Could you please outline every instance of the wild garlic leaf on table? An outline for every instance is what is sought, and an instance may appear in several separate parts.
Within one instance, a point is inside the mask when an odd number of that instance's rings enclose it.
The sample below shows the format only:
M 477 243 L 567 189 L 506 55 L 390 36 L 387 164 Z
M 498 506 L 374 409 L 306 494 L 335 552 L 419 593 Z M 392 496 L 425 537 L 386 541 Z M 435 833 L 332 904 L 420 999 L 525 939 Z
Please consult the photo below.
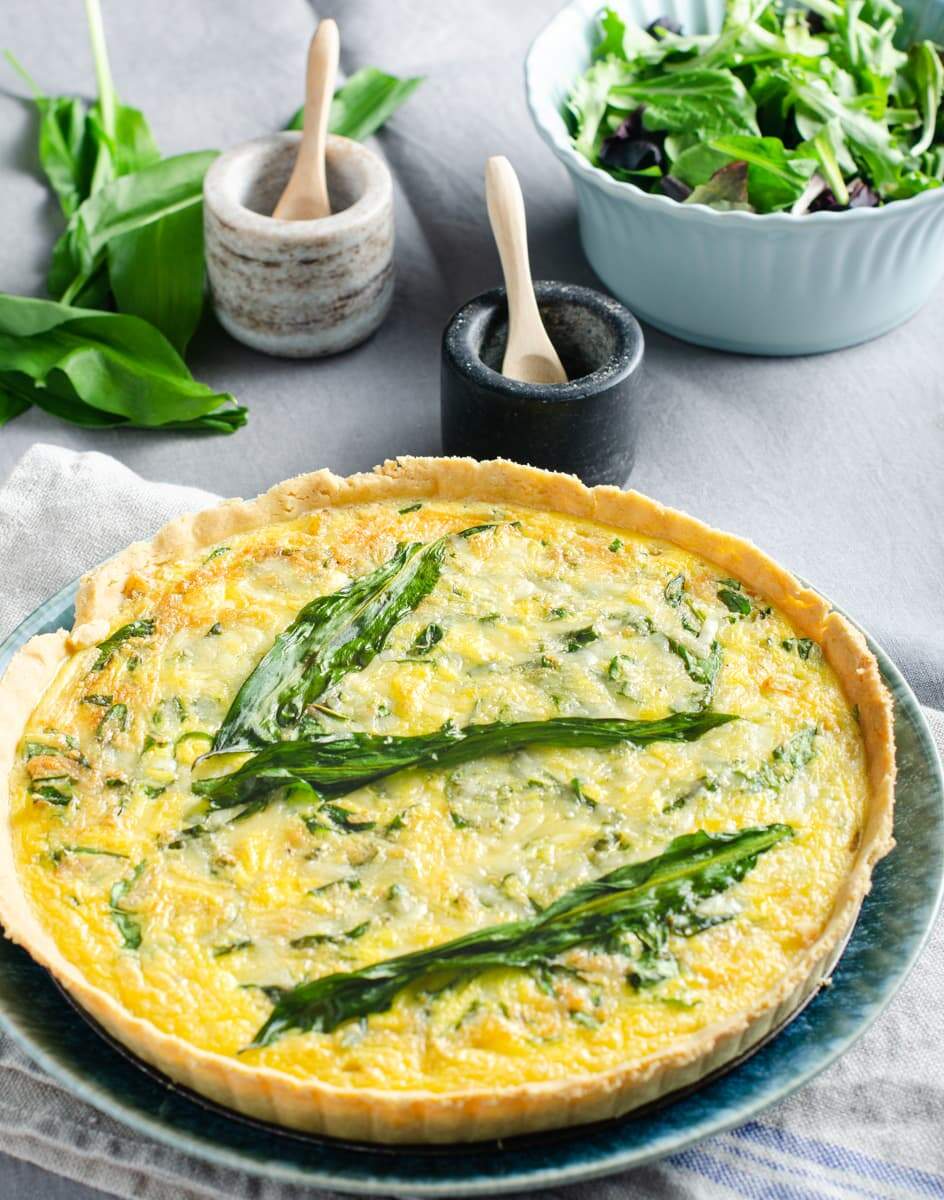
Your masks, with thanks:
M 378 130 L 411 95 L 424 80 L 423 76 L 401 78 L 384 72 L 373 66 L 366 66 L 357 71 L 335 92 L 329 116 L 329 132 L 355 140 L 364 140 Z M 300 130 L 303 126 L 304 108 L 299 108 L 287 126 L 291 130 Z
M 144 428 L 169 427 L 231 432 L 245 422 L 245 409 L 235 405 L 229 393 L 217 393 L 193 379 L 181 358 L 158 330 L 135 316 L 78 309 L 53 302 L 0 294 L 0 389 L 15 393 L 61 416 L 82 424 L 131 425 Z
M 576 82 L 567 102 L 567 109 L 574 132 L 575 148 L 592 161 L 596 159 L 604 133 L 601 126 L 608 108 L 610 91 L 616 82 L 626 77 L 625 67 L 610 57 L 596 63 Z
M 0 375 L 0 427 L 21 414 L 31 407 L 33 402 L 32 385 L 27 381 L 22 381 L 10 376 Z
M 159 219 L 201 206 L 203 176 L 218 152 L 204 151 L 184 154 L 158 161 L 128 175 L 116 178 L 93 193 L 74 213 L 54 252 L 53 266 L 48 282 L 52 294 L 68 302 L 82 282 L 89 279 L 104 262 L 107 249 L 112 239 L 141 229 Z
M 98 95 L 90 107 L 78 98 L 45 96 L 20 64 L 9 53 L 6 58 L 27 82 L 39 111 L 39 159 L 69 223 L 53 248 L 46 284 L 52 298 L 77 309 L 96 310 L 117 306 L 124 314 L 145 320 L 180 353 L 184 353 L 204 311 L 205 276 L 202 230 L 202 182 L 215 150 L 162 159 L 143 113 L 120 102 L 111 75 L 99 0 L 85 0 Z M 195 383 L 178 362 L 161 388 L 139 386 L 144 378 L 156 382 L 147 360 L 123 379 L 137 378 L 136 389 L 120 399 L 118 359 L 113 353 L 108 387 L 93 397 L 87 378 L 89 362 L 100 362 L 102 350 L 92 341 L 80 367 L 42 372 L 37 364 L 42 357 L 35 342 L 17 361 L 33 363 L 28 371 L 0 368 L 0 426 L 35 403 L 67 421 L 90 428 L 128 424 L 232 431 L 246 421 L 246 409 L 212 404 L 213 391 Z M 418 86 L 421 78 L 400 79 L 366 66 L 338 90 L 332 112 L 333 130 L 360 139 L 375 131 Z M 159 394 L 162 401 L 150 414 L 145 406 Z M 5 358 L 15 357 L 6 335 Z M 75 338 L 80 326 L 71 324 L 68 335 Z
M 330 1032 L 344 1022 L 388 1010 L 402 990 L 433 975 L 467 978 L 497 968 L 528 970 L 545 969 L 573 947 L 586 946 L 628 952 L 627 933 L 643 948 L 628 979 L 636 987 L 655 985 L 673 972 L 663 969 L 673 965 L 667 943 L 669 933 L 688 938 L 729 917 L 705 911 L 704 902 L 740 882 L 754 867 L 760 857 L 794 834 L 789 825 L 774 824 L 727 833 L 697 832 L 674 839 L 661 855 L 624 866 L 568 892 L 535 917 L 476 930 L 444 943 L 404 954 L 349 972 L 337 972 L 274 994 L 274 1010 L 255 1036 L 252 1046 L 267 1046 L 291 1030 Z M 663 970 L 656 970 L 654 959 L 660 960 Z
M 112 238 L 107 245 L 108 279 L 119 311 L 144 318 L 161 331 L 181 355 L 185 354 L 189 342 L 201 318 L 204 302 L 204 249 L 202 204 L 195 204 Z

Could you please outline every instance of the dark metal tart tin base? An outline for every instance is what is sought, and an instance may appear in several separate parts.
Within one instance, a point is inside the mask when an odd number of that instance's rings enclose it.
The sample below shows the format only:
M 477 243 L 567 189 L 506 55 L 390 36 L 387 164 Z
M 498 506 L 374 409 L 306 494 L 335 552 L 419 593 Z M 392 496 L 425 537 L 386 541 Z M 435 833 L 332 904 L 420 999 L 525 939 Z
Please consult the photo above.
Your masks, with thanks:
M 642 365 L 644 341 L 639 323 L 623 305 L 590 288 L 550 281 L 537 281 L 534 288 L 542 318 L 570 381 L 559 385 L 535 385 L 508 379 L 500 373 L 507 335 L 507 307 L 504 289 L 494 289 L 468 302 L 453 315 L 444 333 L 442 347 L 441 406 L 443 450 L 447 454 L 485 459 L 501 457 L 537 467 L 575 474 L 587 484 L 624 484 L 633 466 L 637 412 L 643 384 Z

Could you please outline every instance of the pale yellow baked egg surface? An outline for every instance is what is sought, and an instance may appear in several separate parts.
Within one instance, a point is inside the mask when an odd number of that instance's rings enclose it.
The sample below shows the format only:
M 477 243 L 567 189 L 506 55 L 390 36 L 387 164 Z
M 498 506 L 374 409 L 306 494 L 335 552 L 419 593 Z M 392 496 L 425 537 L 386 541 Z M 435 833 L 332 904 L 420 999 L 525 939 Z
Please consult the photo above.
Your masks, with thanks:
M 403 501 L 332 508 L 234 537 L 194 558 L 131 576 L 117 636 L 70 656 L 31 717 L 13 768 L 11 817 L 17 865 L 30 902 L 64 957 L 129 1010 L 200 1048 L 344 1087 L 451 1091 L 571 1077 L 642 1059 L 757 1004 L 822 932 L 855 853 L 869 801 L 865 756 L 855 714 L 821 652 L 765 601 L 709 563 L 670 545 L 575 518 L 479 503 Z M 209 754 L 242 688 L 310 601 L 339 593 L 390 563 L 403 546 L 439 547 L 436 577 L 418 603 L 399 614 L 378 648 L 342 663 L 316 697 L 296 710 L 280 699 L 278 739 L 313 737 L 320 746 L 361 734 L 395 738 L 484 725 L 594 718 L 667 722 L 670 730 L 714 712 L 737 718 L 685 740 L 618 741 L 606 746 L 537 744 L 391 772 L 346 792 L 279 779 L 220 807 L 196 784 L 252 765 L 258 744 Z M 548 907 L 573 889 L 664 853 L 680 836 L 788 826 L 790 832 L 757 856 L 748 870 L 696 906 L 697 918 L 591 936 L 522 966 L 509 959 L 429 971 L 365 1013 L 283 1029 L 253 1045 L 281 998 L 300 985 L 514 922 L 532 940 Z M 329 652 L 344 660 L 342 628 Z

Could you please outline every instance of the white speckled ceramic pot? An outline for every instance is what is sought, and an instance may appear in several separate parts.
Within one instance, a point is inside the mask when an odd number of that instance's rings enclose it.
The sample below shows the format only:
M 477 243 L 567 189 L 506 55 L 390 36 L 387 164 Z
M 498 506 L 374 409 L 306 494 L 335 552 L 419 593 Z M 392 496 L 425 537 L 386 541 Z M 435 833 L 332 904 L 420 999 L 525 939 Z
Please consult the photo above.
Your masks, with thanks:
M 207 173 L 204 188 L 204 221 L 207 268 L 215 309 L 220 322 L 232 336 L 255 349 L 286 357 L 324 356 L 349 349 L 373 333 L 385 317 L 392 301 L 394 235 L 391 176 L 381 157 L 357 142 L 334 136 L 328 138 L 326 164 L 332 215 L 315 221 L 278 221 L 270 215 L 289 177 L 297 152 L 300 133 L 285 132 L 245 143 L 221 155 Z

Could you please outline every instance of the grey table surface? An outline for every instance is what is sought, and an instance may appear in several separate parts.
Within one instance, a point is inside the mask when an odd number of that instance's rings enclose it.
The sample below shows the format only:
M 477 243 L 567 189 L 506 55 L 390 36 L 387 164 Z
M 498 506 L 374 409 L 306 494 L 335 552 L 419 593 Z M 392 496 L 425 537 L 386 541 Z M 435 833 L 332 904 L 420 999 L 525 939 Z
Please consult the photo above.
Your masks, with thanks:
M 290 475 L 323 466 L 345 474 L 402 453 L 429 454 L 440 450 L 438 403 L 439 341 L 444 323 L 460 302 L 498 282 L 498 265 L 485 217 L 481 169 L 488 154 L 505 153 L 518 169 L 527 200 L 533 265 L 538 276 L 595 284 L 580 251 L 571 185 L 529 124 L 520 69 L 529 40 L 558 6 L 557 0 L 459 0 L 340 3 L 318 4 L 319 12 L 340 19 L 346 70 L 370 63 L 428 79 L 379 140 L 397 180 L 398 282 L 394 309 L 381 331 L 366 345 L 329 361 L 292 362 L 266 358 L 233 343 L 208 319 L 196 338 L 191 366 L 198 377 L 233 392 L 252 409 L 249 426 L 230 438 L 130 432 L 84 432 L 32 411 L 0 431 L 0 479 L 35 440 L 110 453 L 145 476 L 198 485 L 230 495 L 250 495 Z M 648 393 L 640 405 L 637 459 L 630 485 L 751 538 L 825 592 L 886 644 L 924 701 L 944 708 L 944 470 L 944 286 L 909 324 L 869 344 L 827 356 L 780 360 L 723 355 L 647 330 Z M 124 100 L 145 110 L 165 153 L 227 145 L 280 128 L 298 103 L 312 13 L 305 0 L 228 0 L 225 23 L 214 0 L 141 0 L 105 6 L 115 82 Z M 18 79 L 0 68 L 0 289 L 41 295 L 45 264 L 61 219 L 36 168 L 35 117 Z M 49 93 L 91 91 L 91 66 L 79 0 L 5 0 L 3 38 Z M 83 1200 L 98 1194 L 0 1156 L 0 1197 Z

